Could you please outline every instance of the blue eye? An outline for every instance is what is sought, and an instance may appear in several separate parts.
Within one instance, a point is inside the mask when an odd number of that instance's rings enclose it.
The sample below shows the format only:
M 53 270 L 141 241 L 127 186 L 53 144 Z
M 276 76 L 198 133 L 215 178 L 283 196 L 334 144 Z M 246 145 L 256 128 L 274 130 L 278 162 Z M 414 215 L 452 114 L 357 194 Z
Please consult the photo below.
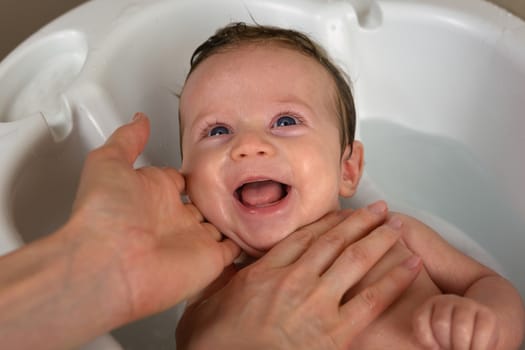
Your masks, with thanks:
M 275 122 L 273 126 L 276 127 L 285 127 L 295 125 L 297 124 L 297 119 L 291 116 L 286 115 L 278 118 L 276 122 Z
M 223 126 L 218 126 L 211 128 L 208 132 L 208 136 L 218 136 L 228 134 L 230 133 L 230 131 L 227 127 Z

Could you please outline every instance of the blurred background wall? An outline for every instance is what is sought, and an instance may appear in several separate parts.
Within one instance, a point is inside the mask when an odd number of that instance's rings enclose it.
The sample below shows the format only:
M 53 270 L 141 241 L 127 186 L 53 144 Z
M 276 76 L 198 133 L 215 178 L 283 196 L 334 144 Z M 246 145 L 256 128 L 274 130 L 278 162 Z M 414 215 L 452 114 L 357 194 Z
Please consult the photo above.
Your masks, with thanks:
M 0 0 L 0 61 L 22 41 L 41 27 L 53 19 L 67 11 L 86 1 L 87 0 Z M 525 19 L 525 0 L 489 0 L 492 2 Z

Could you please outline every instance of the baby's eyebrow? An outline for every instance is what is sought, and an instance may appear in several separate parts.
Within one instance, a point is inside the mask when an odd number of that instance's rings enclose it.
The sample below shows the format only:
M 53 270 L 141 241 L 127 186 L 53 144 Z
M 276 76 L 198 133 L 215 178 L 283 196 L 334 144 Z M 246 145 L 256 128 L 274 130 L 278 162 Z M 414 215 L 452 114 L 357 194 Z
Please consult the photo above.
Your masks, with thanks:
M 208 112 L 204 111 L 199 113 L 186 124 L 183 116 L 180 123 L 179 123 L 183 133 L 189 132 L 190 134 L 194 134 L 196 131 L 199 132 L 203 129 L 205 125 L 217 123 L 221 123 L 217 117 L 217 113 L 213 112 Z
M 290 94 L 284 95 L 282 96 L 277 99 L 276 98 L 277 103 L 290 103 L 303 105 L 307 105 L 303 98 L 292 93 L 288 93 Z
M 276 104 L 280 107 L 278 108 L 290 109 L 291 111 L 296 110 L 299 112 L 305 112 L 308 114 L 314 114 L 315 110 L 312 105 L 305 101 L 295 96 L 288 96 L 290 97 L 283 98 L 278 100 Z
M 203 119 L 207 116 L 199 116 L 199 115 L 193 118 L 188 117 L 187 114 L 183 114 L 180 110 L 179 115 L 179 132 L 181 136 L 188 133 L 193 134 L 195 129 L 200 125 L 202 124 L 202 119 Z

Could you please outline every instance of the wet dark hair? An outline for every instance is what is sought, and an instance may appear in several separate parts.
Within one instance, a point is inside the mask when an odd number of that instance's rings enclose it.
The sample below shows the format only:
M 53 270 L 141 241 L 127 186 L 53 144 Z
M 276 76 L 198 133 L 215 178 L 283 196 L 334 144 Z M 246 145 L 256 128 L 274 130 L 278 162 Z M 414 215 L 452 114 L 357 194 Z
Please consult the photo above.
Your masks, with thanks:
M 192 55 L 190 61 L 191 67 L 186 80 L 198 66 L 209 57 L 215 54 L 240 47 L 244 45 L 261 43 L 270 44 L 277 44 L 297 51 L 316 60 L 325 68 L 333 79 L 336 87 L 336 113 L 340 125 L 339 129 L 342 153 L 347 145 L 351 146 L 354 140 L 356 120 L 356 116 L 353 96 L 348 82 L 345 75 L 331 60 L 325 50 L 306 35 L 294 30 L 262 25 L 249 25 L 245 23 L 240 22 L 230 24 L 220 29 L 212 36 L 198 47 Z

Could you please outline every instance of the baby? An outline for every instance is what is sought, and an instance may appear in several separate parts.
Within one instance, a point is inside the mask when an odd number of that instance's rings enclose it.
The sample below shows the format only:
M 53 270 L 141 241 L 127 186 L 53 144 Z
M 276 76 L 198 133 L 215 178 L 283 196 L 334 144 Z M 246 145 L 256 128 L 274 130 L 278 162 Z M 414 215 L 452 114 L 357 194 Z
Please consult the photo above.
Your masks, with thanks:
M 355 193 L 363 170 L 363 144 L 354 140 L 355 112 L 351 91 L 344 76 L 322 49 L 301 33 L 278 28 L 237 23 L 221 29 L 197 49 L 192 58 L 192 66 L 181 95 L 180 106 L 180 125 L 183 160 L 182 171 L 187 181 L 187 194 L 203 215 L 225 235 L 237 242 L 247 254 L 258 257 L 290 233 L 334 210 L 339 209 L 339 196 L 350 197 Z M 519 295 L 509 282 L 491 270 L 453 248 L 428 227 L 415 219 L 399 214 L 394 215 L 406 227 L 403 238 L 364 278 L 360 285 L 367 285 L 413 253 L 423 258 L 424 268 L 414 283 L 397 302 L 393 305 L 352 344 L 352 349 L 517 349 L 522 341 L 524 326 L 524 308 Z M 360 290 L 358 286 L 348 292 L 349 297 Z

